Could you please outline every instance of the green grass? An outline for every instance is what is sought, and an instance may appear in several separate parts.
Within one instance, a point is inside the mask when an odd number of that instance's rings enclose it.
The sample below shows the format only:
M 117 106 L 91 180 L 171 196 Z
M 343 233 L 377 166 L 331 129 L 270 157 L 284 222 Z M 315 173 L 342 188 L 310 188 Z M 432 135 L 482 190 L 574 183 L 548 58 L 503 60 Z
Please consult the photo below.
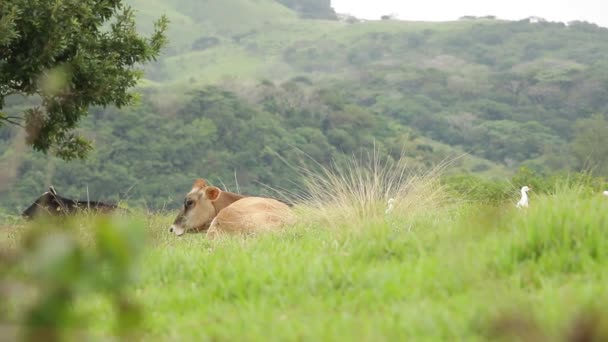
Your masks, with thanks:
M 209 242 L 200 234 L 177 238 L 166 232 L 173 215 L 149 216 L 147 249 L 137 268 L 138 277 L 131 289 L 133 298 L 143 304 L 145 317 L 141 331 L 146 340 L 349 340 L 366 341 L 389 340 L 486 340 L 498 333 L 535 336 L 534 340 L 544 340 L 537 334 L 546 334 L 546 340 L 553 340 L 579 330 L 592 331 L 594 309 L 605 309 L 608 299 L 605 287 L 608 280 L 608 201 L 600 195 L 588 194 L 571 187 L 552 195 L 532 196 L 530 210 L 517 210 L 510 204 L 495 206 L 458 202 L 410 214 L 397 211 L 386 217 L 376 215 L 368 220 L 360 218 L 331 227 L 308 220 L 283 232 L 246 238 L 231 237 Z M 100 297 L 88 296 L 80 299 L 76 311 L 87 317 L 93 335 L 104 336 L 111 333 L 111 306 Z M 15 244 L 17 230 L 4 228 L 1 239 L 3 248 Z M 80 235 L 88 235 L 85 222 Z

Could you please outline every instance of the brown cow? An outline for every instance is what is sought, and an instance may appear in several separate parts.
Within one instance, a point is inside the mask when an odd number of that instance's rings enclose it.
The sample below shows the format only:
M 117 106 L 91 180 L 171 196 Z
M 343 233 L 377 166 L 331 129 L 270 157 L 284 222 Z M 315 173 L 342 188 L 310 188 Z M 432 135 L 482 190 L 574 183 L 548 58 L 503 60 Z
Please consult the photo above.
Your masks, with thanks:
M 169 230 L 179 236 L 187 232 L 207 232 L 207 237 L 212 238 L 221 233 L 231 233 L 252 232 L 258 230 L 264 230 L 275 229 L 293 220 L 293 216 L 288 205 L 273 199 L 258 197 L 250 197 L 223 191 L 216 187 L 209 186 L 204 180 L 200 179 L 195 181 L 192 189 L 186 196 L 183 207 Z
M 211 239 L 223 233 L 247 233 L 261 231 L 269 231 L 276 230 L 287 224 L 293 224 L 295 218 L 288 205 L 284 203 L 271 198 L 253 197 L 247 197 L 233 203 L 218 213 L 211 223 L 206 236 Z

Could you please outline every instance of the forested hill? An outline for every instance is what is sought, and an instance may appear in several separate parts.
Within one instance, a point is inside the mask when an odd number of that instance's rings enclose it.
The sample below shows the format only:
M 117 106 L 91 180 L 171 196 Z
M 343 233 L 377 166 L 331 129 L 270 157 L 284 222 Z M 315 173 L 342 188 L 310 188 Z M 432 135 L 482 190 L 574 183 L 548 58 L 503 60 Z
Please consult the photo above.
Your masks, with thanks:
M 278 2 L 299 13 L 301 17 L 305 18 L 316 19 L 323 19 L 334 20 L 338 18 L 334 10 L 331 6 L 331 0 L 277 0 Z
M 256 194 L 266 190 L 261 184 L 289 188 L 296 176 L 279 155 L 295 163 L 297 148 L 323 163 L 375 147 L 396 159 L 403 151 L 413 165 L 429 165 L 451 154 L 470 153 L 454 169 L 501 177 L 523 164 L 544 172 L 593 166 L 598 174 L 608 174 L 606 121 L 608 89 L 608 30 L 587 23 L 513 22 L 475 18 L 443 23 L 337 20 L 327 1 L 309 0 L 129 0 L 137 10 L 142 32 L 150 29 L 147 24 L 164 12 L 171 19 L 170 44 L 161 60 L 146 69 L 146 78 L 137 90 L 143 94 L 141 104 L 121 110 L 93 108 L 81 131 L 94 140 L 96 150 L 87 161 L 68 163 L 28 151 L 19 128 L 6 126 L 0 129 L 0 205 L 5 212 L 16 212 L 52 183 L 65 195 L 97 198 L 108 200 L 124 199 L 153 208 L 175 207 L 195 177 L 207 177 L 217 184 L 223 181 L 234 190 L 235 175 L 242 191 Z M 18 99 L 8 99 L 15 112 L 25 104 Z

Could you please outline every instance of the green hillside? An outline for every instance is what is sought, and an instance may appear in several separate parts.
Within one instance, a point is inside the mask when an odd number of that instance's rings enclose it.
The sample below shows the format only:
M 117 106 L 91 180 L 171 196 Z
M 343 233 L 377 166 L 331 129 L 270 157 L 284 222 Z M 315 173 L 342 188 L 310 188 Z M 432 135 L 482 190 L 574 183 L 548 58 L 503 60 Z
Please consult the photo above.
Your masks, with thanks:
M 208 177 L 214 180 L 253 194 L 267 191 L 264 185 L 293 188 L 294 174 L 283 159 L 296 163 L 305 153 L 321 163 L 375 149 L 397 159 L 403 152 L 413 166 L 428 166 L 452 155 L 470 154 L 456 164 L 452 172 L 473 172 L 492 177 L 503 177 L 524 164 L 542 173 L 591 167 L 600 175 L 608 175 L 608 157 L 605 152 L 588 146 L 608 145 L 605 135 L 589 133 L 606 123 L 608 88 L 608 30 L 581 21 L 572 24 L 515 22 L 482 19 L 440 23 L 391 21 L 341 22 L 321 13 L 328 13 L 323 1 L 219 0 L 129 0 L 137 10 L 142 31 L 162 13 L 170 17 L 169 46 L 157 63 L 146 68 L 146 79 L 139 85 L 142 103 L 124 110 L 92 108 L 90 117 L 82 124 L 82 131 L 94 141 L 96 150 L 88 160 L 68 163 L 27 151 L 20 128 L 0 127 L 0 204 L 6 212 L 16 213 L 51 183 L 67 195 L 85 197 L 88 191 L 95 198 L 111 200 L 123 199 L 152 208 L 175 207 L 194 177 Z M 10 111 L 17 113 L 24 101 L 12 98 Z M 306 14 L 309 8 L 320 8 L 317 16 Z
M 299 19 L 299 13 L 274 0 L 253 1 L 247 0 L 214 1 L 200 2 L 184 0 L 158 0 L 151 2 L 140 0 L 129 1 L 138 11 L 139 23 L 150 23 L 163 12 L 173 21 L 168 32 L 170 43 L 164 57 L 155 65 L 148 69 L 148 76 L 152 82 L 146 85 L 185 84 L 205 84 L 214 83 L 230 77 L 247 78 L 285 78 L 295 73 L 291 66 L 283 62 L 282 58 L 285 48 L 305 37 L 318 38 L 343 26 L 335 20 L 311 20 Z M 142 26 L 142 31 L 149 31 L 151 27 Z M 158 6 L 153 2 L 161 2 Z

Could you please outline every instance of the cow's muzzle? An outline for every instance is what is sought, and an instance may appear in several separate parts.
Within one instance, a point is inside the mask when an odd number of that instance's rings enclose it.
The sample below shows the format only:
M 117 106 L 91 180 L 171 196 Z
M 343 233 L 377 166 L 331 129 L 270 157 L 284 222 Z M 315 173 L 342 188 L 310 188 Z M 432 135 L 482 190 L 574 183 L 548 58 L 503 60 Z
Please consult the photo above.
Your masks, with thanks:
M 175 225 L 171 225 L 169 229 L 169 233 L 173 233 L 178 236 L 180 236 L 184 234 L 185 233 L 185 229 L 182 227 L 177 226 Z

